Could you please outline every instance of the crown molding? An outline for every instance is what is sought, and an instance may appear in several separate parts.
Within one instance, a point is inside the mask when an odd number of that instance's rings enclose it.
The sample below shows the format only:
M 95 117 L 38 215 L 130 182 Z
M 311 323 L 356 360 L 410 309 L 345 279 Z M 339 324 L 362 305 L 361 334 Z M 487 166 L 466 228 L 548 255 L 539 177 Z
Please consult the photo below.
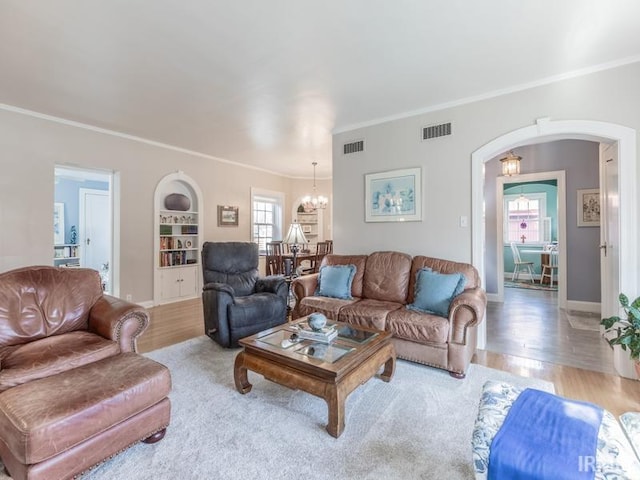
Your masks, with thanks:
M 232 165 L 275 175 L 282 177 L 295 179 L 300 177 L 295 177 L 286 175 L 263 168 L 245 164 L 238 162 L 192 150 L 153 140 L 91 125 L 39 112 L 34 111 L 11 105 L 0 103 L 0 110 L 4 110 L 10 112 L 24 115 L 64 125 L 78 128 L 102 134 L 116 137 L 165 149 L 209 160 L 212 160 Z
M 588 75 L 602 71 L 616 68 L 634 63 L 640 62 L 640 55 L 636 55 L 596 65 L 591 66 L 513 86 L 488 92 L 474 96 L 467 97 L 419 109 L 383 117 L 367 121 L 336 128 L 332 130 L 332 134 L 338 134 L 402 119 L 448 109 L 493 98 L 559 82 L 565 80 Z

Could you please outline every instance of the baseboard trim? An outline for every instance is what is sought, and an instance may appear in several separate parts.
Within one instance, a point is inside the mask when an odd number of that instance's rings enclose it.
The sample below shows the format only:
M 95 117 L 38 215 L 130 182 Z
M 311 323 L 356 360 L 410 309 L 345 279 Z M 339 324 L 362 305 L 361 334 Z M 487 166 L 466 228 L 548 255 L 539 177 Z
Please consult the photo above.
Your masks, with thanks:
M 601 313 L 601 303 L 597 302 L 573 301 L 567 299 L 566 308 L 567 310 L 571 310 L 587 312 L 594 313 Z
M 520 271 L 519 279 L 529 279 L 529 275 L 528 272 L 524 271 Z M 512 275 L 513 277 L 513 272 L 504 272 L 504 280 L 509 281 L 511 281 Z M 533 279 L 538 281 L 539 282 L 541 275 L 537 273 L 533 273 Z M 557 278 L 554 282 L 555 283 L 557 282 Z
M 489 302 L 502 302 L 498 294 L 494 293 L 487 293 L 486 295 L 488 303 Z
M 150 309 L 154 307 L 155 305 L 154 301 L 150 300 L 149 301 L 139 302 L 135 302 L 139 305 L 146 309 Z

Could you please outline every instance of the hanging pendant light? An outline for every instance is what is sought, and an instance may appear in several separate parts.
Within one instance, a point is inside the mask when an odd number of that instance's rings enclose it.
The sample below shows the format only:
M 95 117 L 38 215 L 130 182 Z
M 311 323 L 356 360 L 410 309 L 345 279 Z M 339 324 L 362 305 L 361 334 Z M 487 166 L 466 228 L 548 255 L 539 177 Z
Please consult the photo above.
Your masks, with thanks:
M 517 203 L 517 207 L 519 211 L 529 211 L 529 200 L 522 192 L 516 201 Z
M 511 150 L 507 156 L 499 160 L 502 164 L 502 176 L 511 176 L 520 174 L 520 162 L 522 157 L 515 155 Z
M 328 204 L 328 198 L 321 195 L 317 195 L 316 188 L 316 168 L 317 162 L 312 162 L 313 168 L 313 194 L 306 196 L 302 198 L 302 204 L 305 211 L 314 211 L 318 209 L 325 209 Z

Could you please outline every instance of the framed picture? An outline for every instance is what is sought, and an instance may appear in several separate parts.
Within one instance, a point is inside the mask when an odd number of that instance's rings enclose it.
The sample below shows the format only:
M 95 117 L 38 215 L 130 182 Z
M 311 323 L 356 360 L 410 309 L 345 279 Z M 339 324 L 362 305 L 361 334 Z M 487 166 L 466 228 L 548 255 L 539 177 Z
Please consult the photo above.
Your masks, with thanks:
M 599 189 L 579 189 L 577 192 L 577 227 L 587 227 L 600 226 L 600 198 Z
M 239 207 L 218 205 L 217 209 L 218 211 L 218 226 L 238 226 L 238 215 Z
M 53 220 L 54 240 L 54 244 L 61 245 L 65 243 L 65 239 L 64 234 L 65 230 L 64 207 L 64 203 L 60 203 L 56 202 L 54 205 Z
M 309 235 L 312 231 L 312 227 L 309 225 L 302 225 L 302 229 L 303 233 L 309 233 Z
M 421 221 L 421 168 L 416 168 L 405 169 L 371 174 L 365 174 L 365 222 L 388 222 Z

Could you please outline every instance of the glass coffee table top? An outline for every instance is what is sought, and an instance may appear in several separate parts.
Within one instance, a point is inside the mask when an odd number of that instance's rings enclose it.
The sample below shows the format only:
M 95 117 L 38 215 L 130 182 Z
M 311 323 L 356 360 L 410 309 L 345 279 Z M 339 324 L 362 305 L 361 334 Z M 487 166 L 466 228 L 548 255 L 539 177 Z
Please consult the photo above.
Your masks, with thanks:
M 335 325 L 338 330 L 338 335 L 335 339 L 328 343 L 311 340 L 301 339 L 297 334 L 299 327 L 308 328 L 306 320 L 288 324 L 278 330 L 262 335 L 258 334 L 257 341 L 297 355 L 301 355 L 330 363 L 335 362 L 360 346 L 365 344 L 377 336 L 377 332 L 363 329 L 345 324 L 331 321 L 327 322 L 327 326 Z
M 348 353 L 354 350 L 354 348 L 333 343 L 328 344 L 319 342 L 312 342 L 308 344 L 299 346 L 295 351 L 300 354 L 315 358 L 329 363 L 333 363 Z

